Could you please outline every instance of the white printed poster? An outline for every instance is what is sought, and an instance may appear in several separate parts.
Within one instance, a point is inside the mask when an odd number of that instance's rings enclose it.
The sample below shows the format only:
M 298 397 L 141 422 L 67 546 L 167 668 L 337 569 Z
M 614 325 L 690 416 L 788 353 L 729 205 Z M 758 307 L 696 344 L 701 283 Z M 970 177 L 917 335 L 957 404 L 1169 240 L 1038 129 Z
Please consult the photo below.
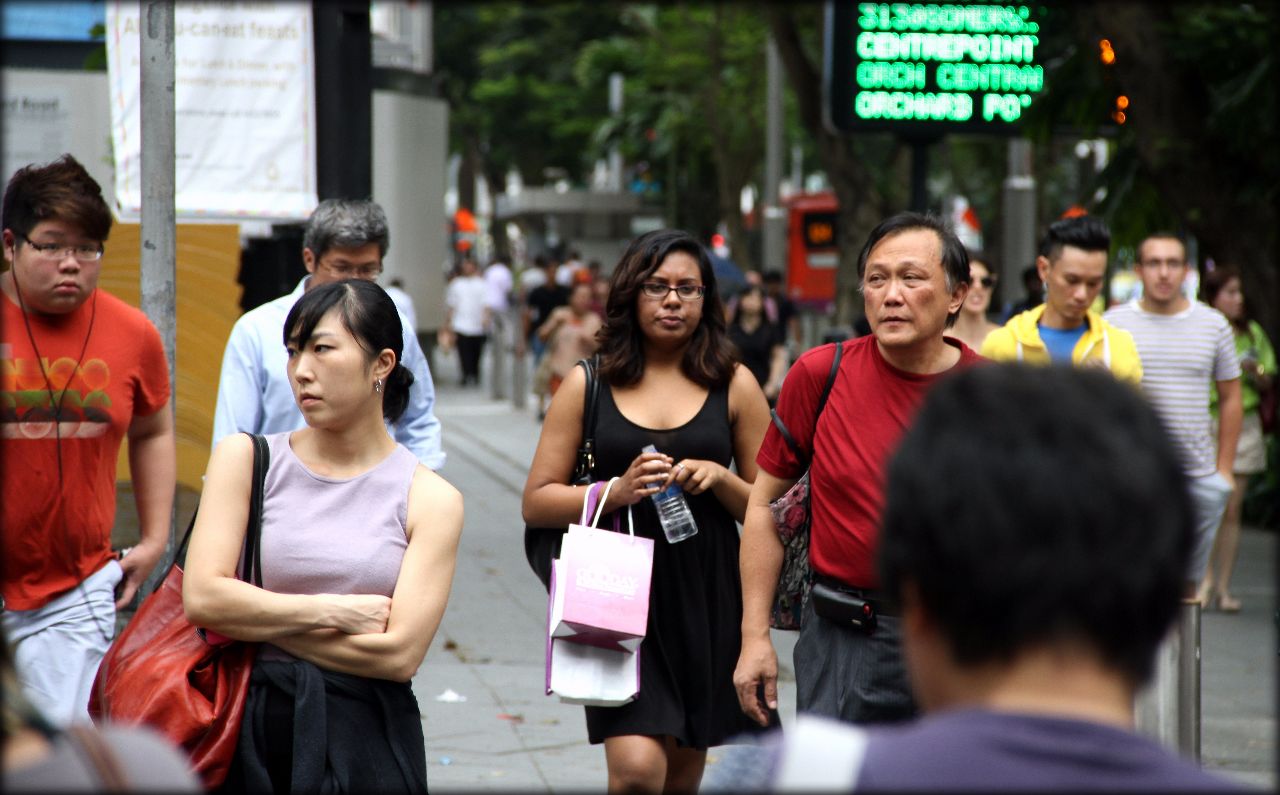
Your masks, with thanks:
M 310 3 L 284 2 L 182 2 L 175 6 L 175 205 L 179 219 L 299 221 L 308 217 L 317 204 L 313 40 Z M 106 28 L 118 215 L 135 220 L 141 213 L 140 30 L 141 14 L 138 2 L 108 2 Z
M 0 179 L 6 182 L 19 167 L 35 163 L 48 163 L 71 149 L 69 144 L 70 104 L 65 88 L 58 86 L 22 86 L 15 88 L 6 84 L 2 104 L 2 129 L 3 153 L 0 157 Z

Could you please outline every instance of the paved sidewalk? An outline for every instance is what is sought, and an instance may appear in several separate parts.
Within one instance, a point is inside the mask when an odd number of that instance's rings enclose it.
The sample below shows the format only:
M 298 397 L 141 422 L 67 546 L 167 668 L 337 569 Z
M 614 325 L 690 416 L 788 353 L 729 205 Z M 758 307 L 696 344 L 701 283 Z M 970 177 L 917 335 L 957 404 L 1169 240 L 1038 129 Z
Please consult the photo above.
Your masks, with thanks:
M 415 683 L 426 721 L 430 785 L 441 790 L 545 790 L 603 789 L 606 779 L 602 747 L 588 746 L 582 710 L 543 695 L 545 594 L 523 558 L 520 496 L 541 428 L 529 408 L 515 411 L 509 401 L 493 401 L 487 386 L 464 390 L 452 385 L 448 373 L 438 380 L 438 413 L 443 423 L 449 462 L 441 473 L 467 495 L 467 515 L 453 595 L 440 632 Z M 1202 750 L 1204 766 L 1268 790 L 1276 787 L 1276 533 L 1245 529 L 1234 588 L 1246 605 L 1240 614 L 1205 613 L 1202 623 Z M 781 702 L 784 725 L 794 720 L 794 687 L 790 664 L 794 633 L 774 633 L 782 665 Z M 449 689 L 468 698 L 461 703 L 436 700 Z M 735 749 L 721 748 L 710 750 L 709 767 Z
M 606 775 L 602 747 L 588 745 L 582 709 L 543 695 L 546 594 L 524 560 L 520 497 L 541 428 L 533 416 L 533 400 L 523 411 L 489 397 L 489 387 L 457 388 L 455 372 L 436 374 L 439 413 L 449 462 L 440 472 L 466 495 L 466 518 L 451 599 L 438 634 L 413 684 L 422 708 L 426 737 L 429 785 L 435 791 L 603 791 Z M 1270 791 L 1276 788 L 1276 532 L 1244 531 L 1234 589 L 1246 606 L 1240 614 L 1206 613 L 1202 623 L 1202 748 L 1205 767 Z M 779 698 L 784 726 L 794 720 L 794 683 L 790 667 L 794 633 L 774 633 L 782 669 Z M 116 543 L 131 544 L 138 531 L 127 488 L 122 490 Z M 178 511 L 181 529 L 194 508 L 194 495 L 183 494 Z M 711 749 L 708 770 L 730 754 L 748 751 L 740 747 Z

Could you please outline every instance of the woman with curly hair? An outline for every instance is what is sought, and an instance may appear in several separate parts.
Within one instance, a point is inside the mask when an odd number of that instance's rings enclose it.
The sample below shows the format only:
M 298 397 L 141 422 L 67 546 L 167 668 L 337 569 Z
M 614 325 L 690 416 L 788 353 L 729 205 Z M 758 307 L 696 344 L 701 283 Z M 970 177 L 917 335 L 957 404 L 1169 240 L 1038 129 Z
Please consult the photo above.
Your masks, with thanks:
M 640 648 L 641 685 L 637 699 L 621 707 L 586 707 L 589 742 L 605 744 L 609 791 L 695 791 L 700 781 L 708 748 L 756 727 L 739 709 L 732 679 L 740 639 L 741 591 L 737 570 L 739 539 L 735 521 L 741 521 L 756 472 L 755 457 L 769 420 L 767 402 L 753 374 L 734 360 L 712 268 L 704 248 L 687 233 L 660 229 L 632 241 L 612 275 L 599 349 L 595 479 L 621 478 L 607 495 L 605 512 L 632 506 L 636 534 L 655 539 L 647 635 Z M 569 485 L 580 442 L 586 380 L 581 368 L 574 368 L 552 400 L 524 491 L 523 514 L 529 524 L 560 527 L 577 520 L 583 504 L 584 488 Z M 671 544 L 663 533 L 651 497 L 674 482 L 683 489 L 699 530 L 691 537 Z M 640 451 L 652 443 L 659 452 Z

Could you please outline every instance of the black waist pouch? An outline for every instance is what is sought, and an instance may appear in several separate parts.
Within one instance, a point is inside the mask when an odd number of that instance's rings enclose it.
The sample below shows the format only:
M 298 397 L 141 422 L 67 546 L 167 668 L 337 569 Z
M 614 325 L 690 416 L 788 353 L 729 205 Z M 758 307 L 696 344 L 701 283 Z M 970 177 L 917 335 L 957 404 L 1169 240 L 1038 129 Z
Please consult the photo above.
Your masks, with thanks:
M 868 634 L 873 632 L 877 623 L 877 612 L 875 604 L 869 600 L 819 581 L 815 581 L 810 594 L 817 615 L 840 625 Z

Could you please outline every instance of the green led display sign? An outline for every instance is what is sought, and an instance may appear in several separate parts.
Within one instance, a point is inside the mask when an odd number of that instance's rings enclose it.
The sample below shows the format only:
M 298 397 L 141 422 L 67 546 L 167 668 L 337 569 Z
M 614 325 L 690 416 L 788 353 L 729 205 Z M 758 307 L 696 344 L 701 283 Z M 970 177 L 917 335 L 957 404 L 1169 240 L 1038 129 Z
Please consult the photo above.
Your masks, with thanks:
M 839 131 L 882 130 L 923 133 L 966 132 L 1015 132 L 1017 123 L 1044 87 L 1044 66 L 1038 61 L 1039 31 L 1038 13 L 1030 6 L 977 3 L 924 4 L 918 3 L 853 3 L 834 0 L 827 3 L 824 89 L 828 124 Z

